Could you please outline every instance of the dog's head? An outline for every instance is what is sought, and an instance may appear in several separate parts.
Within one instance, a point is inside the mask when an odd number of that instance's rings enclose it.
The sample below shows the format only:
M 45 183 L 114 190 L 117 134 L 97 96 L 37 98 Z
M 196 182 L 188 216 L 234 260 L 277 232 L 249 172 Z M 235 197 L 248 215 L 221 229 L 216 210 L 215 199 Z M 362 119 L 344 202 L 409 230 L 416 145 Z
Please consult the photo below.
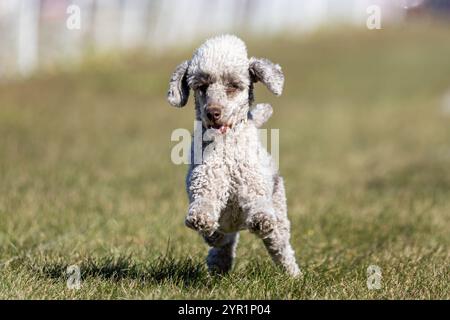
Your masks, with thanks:
M 273 63 L 266 59 L 254 58 L 248 58 L 246 46 L 243 41 L 233 35 L 223 35 L 208 40 L 196 50 L 191 60 L 185 61 L 178 66 L 173 73 L 169 83 L 168 100 L 171 105 L 182 108 L 187 103 L 190 90 L 194 90 L 196 110 L 196 119 L 202 121 L 204 128 L 214 128 L 219 130 L 223 133 L 237 123 L 246 119 L 249 108 L 253 101 L 253 83 L 260 81 L 275 95 L 280 95 L 283 89 L 284 77 L 280 66 Z

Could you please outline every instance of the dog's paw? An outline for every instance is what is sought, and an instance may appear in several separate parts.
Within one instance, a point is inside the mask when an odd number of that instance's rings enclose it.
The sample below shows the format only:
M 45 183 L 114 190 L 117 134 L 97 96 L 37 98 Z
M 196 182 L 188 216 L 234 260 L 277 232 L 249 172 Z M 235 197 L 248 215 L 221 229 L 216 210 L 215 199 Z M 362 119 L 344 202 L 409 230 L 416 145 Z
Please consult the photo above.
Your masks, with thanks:
M 262 212 L 260 212 L 253 215 L 252 216 L 248 224 L 249 231 L 256 234 L 263 238 L 266 237 L 272 233 L 275 228 L 276 222 L 275 217 L 269 214 Z
M 224 234 L 216 231 L 217 232 L 215 232 L 208 236 L 207 235 L 203 235 L 203 237 L 205 241 L 208 245 L 212 247 L 220 245 L 223 241 L 224 237 Z
M 288 274 L 289 275 L 294 278 L 298 278 L 299 279 L 303 277 L 303 274 L 301 270 L 296 263 L 293 263 L 293 264 L 287 267 L 286 270 Z
M 185 225 L 190 228 L 198 232 L 207 237 L 211 236 L 217 229 L 219 225 L 217 221 L 207 214 L 200 214 L 196 213 L 198 214 L 190 214 L 186 217 L 185 221 Z

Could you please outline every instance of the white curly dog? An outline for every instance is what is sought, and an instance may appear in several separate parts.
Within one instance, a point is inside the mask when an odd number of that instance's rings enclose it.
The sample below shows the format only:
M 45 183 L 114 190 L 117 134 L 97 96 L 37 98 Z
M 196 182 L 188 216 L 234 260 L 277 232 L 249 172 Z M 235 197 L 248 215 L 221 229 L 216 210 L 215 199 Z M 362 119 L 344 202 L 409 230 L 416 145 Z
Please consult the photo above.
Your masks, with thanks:
M 258 128 L 271 116 L 272 108 L 266 104 L 259 104 L 252 108 L 254 83 L 260 81 L 275 95 L 281 95 L 285 78 L 280 67 L 266 59 L 248 58 L 246 46 L 243 41 L 233 35 L 224 35 L 209 39 L 196 50 L 191 60 L 182 62 L 175 70 L 170 80 L 168 100 L 171 105 L 181 108 L 187 103 L 190 89 L 194 91 L 195 101 L 196 120 L 201 121 L 201 149 L 192 144 L 190 165 L 186 180 L 187 191 L 190 203 L 185 223 L 189 227 L 199 232 L 211 247 L 207 259 L 208 268 L 212 272 L 224 273 L 229 271 L 232 267 L 240 230 L 247 229 L 259 236 L 263 241 L 274 262 L 279 265 L 290 275 L 299 276 L 300 270 L 295 259 L 295 255 L 290 243 L 290 223 L 288 219 L 284 183 L 273 160 L 261 144 L 258 134 Z M 202 161 L 194 161 L 196 149 L 200 151 Z

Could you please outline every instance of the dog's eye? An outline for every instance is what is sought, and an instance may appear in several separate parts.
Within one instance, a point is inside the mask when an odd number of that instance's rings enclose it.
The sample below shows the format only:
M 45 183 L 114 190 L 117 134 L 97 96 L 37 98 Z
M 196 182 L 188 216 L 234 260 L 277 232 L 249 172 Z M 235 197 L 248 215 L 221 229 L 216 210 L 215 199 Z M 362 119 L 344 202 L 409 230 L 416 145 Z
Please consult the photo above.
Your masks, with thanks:
M 232 94 L 236 92 L 241 89 L 240 88 L 238 84 L 231 83 L 233 84 L 229 84 L 226 89 L 226 93 L 228 94 Z
M 208 88 L 208 84 L 204 84 L 200 86 L 199 85 L 198 90 L 200 90 L 200 92 L 205 93 L 206 93 L 206 92 Z

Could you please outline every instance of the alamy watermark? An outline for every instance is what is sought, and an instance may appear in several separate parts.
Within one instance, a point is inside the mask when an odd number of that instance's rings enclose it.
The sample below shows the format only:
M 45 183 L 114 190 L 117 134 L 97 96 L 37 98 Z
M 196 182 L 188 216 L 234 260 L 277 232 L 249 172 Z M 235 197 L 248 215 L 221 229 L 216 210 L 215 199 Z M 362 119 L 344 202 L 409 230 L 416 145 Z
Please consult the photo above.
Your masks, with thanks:
M 382 271 L 380 267 L 376 265 L 370 265 L 367 269 L 367 288 L 370 290 L 380 290 L 382 287 Z
M 68 277 L 66 284 L 68 289 L 73 290 L 79 290 L 81 287 L 81 273 L 80 269 L 78 265 L 72 265 L 68 267 L 67 266 L 66 273 Z
M 366 27 L 370 30 L 381 29 L 381 10 L 380 6 L 376 5 L 371 5 L 366 8 L 366 12 L 368 15 L 366 22 Z
M 278 169 L 279 163 L 279 129 L 258 129 L 259 140 L 250 138 L 249 141 L 242 141 L 234 136 L 230 136 L 219 133 L 216 129 L 202 130 L 202 121 L 194 121 L 194 135 L 192 136 L 188 129 L 182 128 L 175 129 L 171 135 L 171 141 L 176 143 L 171 150 L 171 162 L 177 165 L 184 164 L 202 164 L 211 152 L 216 155 L 221 152 L 221 156 L 225 159 L 229 156 L 231 152 L 240 159 L 251 159 L 255 157 L 265 157 L 268 151 Z M 270 153 L 268 146 L 269 136 L 270 138 Z M 260 142 L 263 148 L 258 147 Z M 239 148 L 240 144 L 244 147 Z
M 81 10 L 79 6 L 75 5 L 69 5 L 66 10 L 66 13 L 69 15 L 66 21 L 66 25 L 67 29 L 72 30 L 80 30 L 81 28 Z

